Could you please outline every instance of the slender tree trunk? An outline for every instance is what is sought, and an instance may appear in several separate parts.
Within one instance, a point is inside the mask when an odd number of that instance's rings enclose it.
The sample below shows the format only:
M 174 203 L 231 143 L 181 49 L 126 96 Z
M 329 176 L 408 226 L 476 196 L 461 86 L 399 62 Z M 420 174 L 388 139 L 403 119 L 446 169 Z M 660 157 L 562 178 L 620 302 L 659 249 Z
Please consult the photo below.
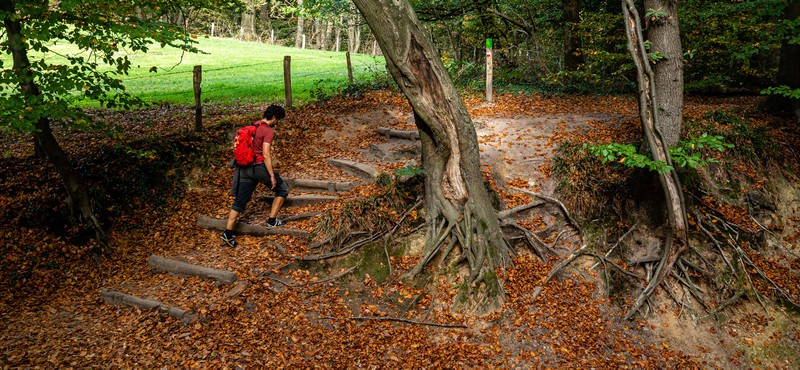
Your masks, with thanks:
M 580 35 L 577 32 L 577 28 L 580 23 L 579 4 L 579 0 L 562 0 L 562 14 L 564 25 L 564 61 L 565 69 L 572 71 L 577 70 L 580 65 L 584 63 L 584 58 L 580 50 L 582 43 Z
M 344 25 L 344 20 L 343 16 L 340 15 L 338 24 L 336 28 L 336 32 L 335 51 L 339 53 L 340 49 L 341 35 L 342 25 Z
M 323 50 L 327 50 L 329 41 L 330 41 L 333 29 L 333 21 L 331 20 L 327 20 L 327 23 L 326 28 L 322 42 L 321 49 Z
M 652 16 L 645 20 L 648 25 L 647 38 L 651 43 L 649 53 L 659 53 L 665 55 L 657 60 L 653 68 L 654 78 L 653 82 L 656 88 L 656 97 L 658 102 L 660 130 L 668 147 L 675 147 L 679 142 L 682 125 L 683 103 L 683 54 L 681 45 L 677 6 L 677 2 L 673 0 L 644 0 L 644 8 L 647 12 L 651 9 L 667 13 L 658 17 Z
M 68 198 L 67 202 L 72 215 L 81 221 L 86 222 L 93 226 L 100 237 L 104 237 L 102 230 L 91 209 L 91 200 L 87 191 L 81 182 L 78 174 L 70 162 L 68 156 L 59 145 L 52 133 L 49 118 L 45 116 L 37 120 L 34 124 L 34 138 L 39 148 L 53 165 L 64 183 Z M 14 71 L 24 77 L 19 87 L 25 95 L 26 99 L 40 99 L 41 93 L 35 82 L 26 48 L 20 41 L 21 37 L 22 23 L 18 20 L 13 20 L 7 17 L 4 21 L 8 43 L 12 55 Z M 0 8 L 9 14 L 15 14 L 14 5 L 9 1 L 0 1 Z
M 661 109 L 658 100 L 656 81 L 644 44 L 644 39 L 642 35 L 639 15 L 632 0 L 622 0 L 625 28 L 628 41 L 628 48 L 636 67 L 639 96 L 640 116 L 644 138 L 650 149 L 654 160 L 673 166 L 666 141 L 659 129 L 659 124 Z M 664 278 L 671 270 L 676 260 L 685 249 L 688 243 L 687 236 L 688 228 L 686 213 L 681 184 L 676 171 L 672 170 L 664 173 L 659 173 L 659 178 L 667 203 L 668 222 L 670 231 L 667 235 L 662 256 L 654 277 L 636 300 L 633 307 L 627 312 L 627 318 L 631 320 L 642 304 L 647 301 Z
M 295 39 L 295 48 L 300 48 L 302 44 L 302 40 L 304 29 L 304 18 L 301 14 L 300 16 L 299 14 L 297 22 L 297 27 Z M 302 10 L 303 1 L 304 0 L 297 0 L 298 5 Z
M 775 83 L 779 86 L 787 86 L 793 89 L 800 89 L 800 52 L 800 44 L 795 44 L 789 43 L 793 35 L 789 34 L 783 38 L 781 45 L 779 65 Z M 791 99 L 781 95 L 770 95 L 760 104 L 760 108 L 773 112 L 787 111 L 795 115 L 800 126 L 800 100 L 796 99 Z M 800 15 L 800 0 L 793 0 L 784 10 L 783 20 L 788 21 L 796 20 Z
M 454 87 L 437 51 L 433 48 L 408 0 L 354 0 L 372 30 L 384 54 L 389 71 L 413 107 L 416 124 L 420 133 L 422 148 L 422 166 L 426 174 L 425 189 L 427 234 L 423 260 L 406 276 L 413 277 L 438 254 L 445 240 L 461 246 L 461 261 L 467 260 L 470 271 L 455 300 L 455 307 L 464 307 L 469 301 L 483 308 L 500 307 L 504 299 L 504 293 L 494 267 L 501 268 L 512 264 L 510 257 L 513 252 L 503 238 L 500 228 L 481 175 L 478 145 L 475 129 L 463 101 Z M 443 260 L 451 250 L 448 246 L 442 254 Z

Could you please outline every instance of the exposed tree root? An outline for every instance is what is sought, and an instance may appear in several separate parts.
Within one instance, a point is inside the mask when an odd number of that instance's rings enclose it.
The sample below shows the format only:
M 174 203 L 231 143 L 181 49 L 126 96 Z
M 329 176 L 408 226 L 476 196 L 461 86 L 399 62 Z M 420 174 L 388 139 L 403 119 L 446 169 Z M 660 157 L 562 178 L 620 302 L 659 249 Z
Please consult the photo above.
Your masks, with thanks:
M 360 265 L 361 261 L 358 262 L 358 263 L 350 268 L 339 274 L 323 279 L 309 282 L 301 284 L 292 284 L 285 281 L 284 280 L 269 276 L 265 276 L 273 281 L 277 282 L 288 287 L 293 287 L 291 288 L 313 285 L 333 281 L 342 277 L 350 273 L 356 269 Z
M 570 225 L 575 229 L 576 234 L 583 244 L 583 240 L 582 231 L 578 223 L 572 218 L 565 205 L 557 199 L 539 194 L 526 189 L 512 187 L 510 188 L 520 192 L 525 193 L 543 200 L 557 205 Z
M 362 316 L 358 317 L 338 317 L 322 316 L 318 319 L 335 320 L 358 320 L 381 321 L 390 321 L 401 322 L 411 324 L 429 326 L 447 328 L 461 328 L 465 329 L 469 328 L 465 325 L 461 324 L 452 325 L 454 324 L 441 324 L 437 323 L 416 321 L 407 319 L 390 317 L 366 317 Z

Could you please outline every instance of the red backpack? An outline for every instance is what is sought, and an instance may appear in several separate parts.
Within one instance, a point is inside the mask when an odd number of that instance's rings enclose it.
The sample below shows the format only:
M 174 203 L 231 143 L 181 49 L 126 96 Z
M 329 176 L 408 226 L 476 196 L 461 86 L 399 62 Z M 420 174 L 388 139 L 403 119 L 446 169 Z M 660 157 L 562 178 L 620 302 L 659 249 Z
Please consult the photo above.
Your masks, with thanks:
M 253 142 L 257 128 L 264 122 L 255 122 L 250 125 L 244 127 L 238 130 L 235 137 L 234 148 L 234 153 L 236 164 L 240 166 L 244 166 L 251 165 L 258 161 L 263 161 L 263 155 L 257 155 L 253 148 Z

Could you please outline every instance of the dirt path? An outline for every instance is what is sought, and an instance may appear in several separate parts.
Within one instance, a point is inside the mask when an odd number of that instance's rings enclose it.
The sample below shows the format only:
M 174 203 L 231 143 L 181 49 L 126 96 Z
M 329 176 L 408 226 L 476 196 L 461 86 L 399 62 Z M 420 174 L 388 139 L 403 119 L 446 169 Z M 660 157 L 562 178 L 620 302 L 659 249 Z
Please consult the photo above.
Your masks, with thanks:
M 197 216 L 225 217 L 230 203 L 228 192 L 231 172 L 223 168 L 227 160 L 221 157 L 218 164 L 202 177 L 168 217 L 156 220 L 133 215 L 117 221 L 141 226 L 115 231 L 115 255 L 97 267 L 86 261 L 73 265 L 59 281 L 39 291 L 36 278 L 2 302 L 3 324 L 0 333 L 0 367 L 155 367 L 262 368 L 266 367 L 385 368 L 621 368 L 689 368 L 694 367 L 743 368 L 763 364 L 793 368 L 800 338 L 795 317 L 742 306 L 721 324 L 709 318 L 695 322 L 685 313 L 673 313 L 664 300 L 656 300 L 658 316 L 641 322 L 624 322 L 618 304 L 605 299 L 599 270 L 577 269 L 545 287 L 537 300 L 532 300 L 533 290 L 552 268 L 523 251 L 516 267 L 504 276 L 509 297 L 506 311 L 481 318 L 448 310 L 460 282 L 452 275 L 425 274 L 424 281 L 406 285 L 395 278 L 416 263 L 422 232 L 397 237 L 385 251 L 376 247 L 322 265 L 296 264 L 275 250 L 277 246 L 302 249 L 303 240 L 290 236 L 241 237 L 242 247 L 233 249 L 222 246 L 218 233 L 197 228 Z M 633 105 L 608 104 L 604 100 L 500 99 L 496 106 L 469 105 L 477 126 L 482 161 L 503 191 L 508 183 L 553 196 L 556 183 L 546 171 L 559 135 L 570 130 L 595 130 L 602 125 L 617 126 L 631 120 Z M 359 161 L 387 171 L 417 160 L 405 150 L 394 163 L 380 159 L 389 151 L 414 148 L 414 141 L 388 140 L 375 133 L 378 126 L 412 131 L 407 105 L 395 95 L 366 96 L 361 103 L 339 102 L 331 106 L 311 107 L 296 113 L 280 136 L 284 147 L 276 147 L 284 176 L 345 182 L 356 178 L 325 163 L 331 158 Z M 146 261 L 152 253 L 196 264 L 235 272 L 245 288 L 149 271 Z M 157 300 L 169 307 L 178 307 L 200 318 L 187 326 L 157 312 L 107 305 L 97 295 L 104 288 Z M 551 208 L 526 214 L 528 223 L 550 231 L 541 236 L 552 243 L 563 223 Z M 468 326 L 465 330 L 376 321 L 331 320 L 350 316 L 403 317 L 415 321 Z M 283 209 L 282 217 L 341 208 L 341 201 L 327 204 Z M 269 204 L 255 201 L 241 219 L 249 223 L 262 224 Z M 557 249 L 562 256 L 579 247 L 575 234 L 560 237 Z M 310 231 L 319 217 L 291 224 Z M 339 197 L 356 197 L 367 191 L 362 186 Z M 340 274 L 347 274 L 337 280 L 318 282 Z M 260 188 L 253 198 L 270 194 Z

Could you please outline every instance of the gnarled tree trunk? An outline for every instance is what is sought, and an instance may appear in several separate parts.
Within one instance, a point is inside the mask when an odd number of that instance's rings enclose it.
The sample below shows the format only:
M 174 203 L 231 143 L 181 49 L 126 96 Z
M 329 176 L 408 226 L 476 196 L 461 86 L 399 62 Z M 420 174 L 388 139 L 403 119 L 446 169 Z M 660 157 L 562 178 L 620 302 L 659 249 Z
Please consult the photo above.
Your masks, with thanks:
M 640 18 L 632 0 L 622 0 L 625 28 L 628 41 L 628 48 L 636 67 L 638 80 L 640 115 L 644 138 L 650 148 L 654 161 L 661 161 L 673 167 L 666 141 L 659 128 L 660 111 L 657 98 L 654 74 L 649 65 L 649 60 L 642 36 Z M 671 270 L 678 257 L 687 247 L 687 234 L 688 228 L 684 201 L 681 185 L 676 170 L 658 174 L 667 203 L 669 229 L 661 259 L 654 277 L 649 283 L 628 312 L 626 318 L 631 319 L 642 305 L 646 302 L 664 278 Z
M 646 11 L 656 13 L 644 20 L 648 24 L 647 38 L 651 43 L 649 52 L 658 55 L 658 59 L 653 67 L 653 75 L 659 112 L 659 127 L 668 147 L 673 147 L 678 144 L 682 125 L 683 101 L 683 55 L 680 37 L 677 4 L 676 0 L 644 0 L 644 7 Z
M 416 124 L 420 133 L 422 148 L 422 166 L 426 174 L 425 189 L 427 234 L 423 260 L 407 275 L 414 276 L 446 246 L 441 258 L 445 258 L 457 243 L 461 249 L 461 261 L 466 260 L 470 271 L 455 300 L 456 307 L 462 307 L 471 302 L 482 308 L 497 307 L 504 301 L 504 293 L 494 268 L 511 265 L 512 250 L 504 239 L 481 175 L 477 137 L 473 124 L 465 106 L 454 87 L 437 51 L 432 47 L 416 15 L 407 0 L 354 0 L 372 30 L 384 54 L 389 71 L 413 107 Z
M 85 222 L 94 227 L 101 242 L 105 237 L 99 224 L 92 211 L 90 197 L 78 174 L 70 162 L 68 156 L 60 146 L 53 135 L 48 117 L 43 116 L 34 123 L 35 131 L 33 135 L 36 143 L 36 148 L 42 152 L 54 166 L 64 183 L 68 198 L 68 204 L 73 217 L 77 217 L 80 221 Z M 26 48 L 20 41 L 21 37 L 22 25 L 20 21 L 6 17 L 4 24 L 13 60 L 13 68 L 15 72 L 24 76 L 19 88 L 24 92 L 26 99 L 41 99 L 41 93 L 35 82 Z M 13 14 L 15 10 L 11 2 L 3 1 L 0 3 L 3 11 Z

